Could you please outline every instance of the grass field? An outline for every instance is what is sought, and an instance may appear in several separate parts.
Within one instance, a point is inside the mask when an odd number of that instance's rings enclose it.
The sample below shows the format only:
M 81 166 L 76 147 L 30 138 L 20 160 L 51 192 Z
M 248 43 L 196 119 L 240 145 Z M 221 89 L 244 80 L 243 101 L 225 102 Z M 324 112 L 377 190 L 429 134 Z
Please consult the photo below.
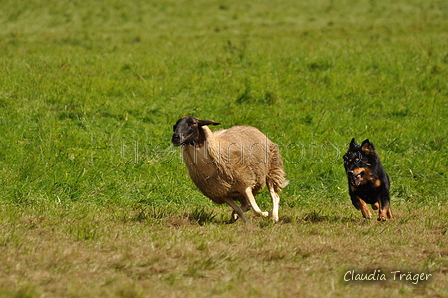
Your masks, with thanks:
M 141 1 L 108 0 L 90 1 L 0 1 L 0 241 L 0 297 L 359 297 L 448 297 L 448 120 L 448 2 L 440 0 L 363 0 Z M 221 122 L 222 129 L 237 125 L 254 125 L 280 146 L 290 184 L 281 192 L 280 224 L 248 214 L 249 223 L 226 224 L 232 209 L 214 204 L 198 191 L 189 178 L 178 149 L 171 146 L 172 125 L 185 114 Z M 352 137 L 360 142 L 367 138 L 375 144 L 391 181 L 393 221 L 363 220 L 361 214 L 350 203 L 342 158 Z M 262 210 L 272 208 L 267 190 L 256 196 Z M 368 274 L 378 281 L 352 281 Z

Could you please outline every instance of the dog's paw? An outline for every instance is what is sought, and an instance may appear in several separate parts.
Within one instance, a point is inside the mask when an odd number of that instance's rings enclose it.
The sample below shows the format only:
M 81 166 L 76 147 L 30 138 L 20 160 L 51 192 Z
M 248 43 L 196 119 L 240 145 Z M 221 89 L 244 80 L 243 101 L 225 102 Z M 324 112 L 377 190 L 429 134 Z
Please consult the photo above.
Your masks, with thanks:
M 387 221 L 387 218 L 385 217 L 380 217 L 376 220 L 381 221 Z

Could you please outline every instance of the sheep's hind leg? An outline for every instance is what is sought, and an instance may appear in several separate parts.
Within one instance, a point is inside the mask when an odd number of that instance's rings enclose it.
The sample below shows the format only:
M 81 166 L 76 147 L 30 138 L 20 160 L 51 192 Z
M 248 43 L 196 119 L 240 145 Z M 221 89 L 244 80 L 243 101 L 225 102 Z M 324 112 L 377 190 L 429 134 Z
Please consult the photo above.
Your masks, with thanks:
M 243 212 L 244 213 L 250 209 L 251 207 L 250 205 L 244 196 L 242 196 L 237 200 L 240 202 L 241 206 L 241 208 Z M 231 216 L 231 221 L 234 222 L 238 219 L 238 215 L 235 210 L 233 210 Z
M 236 221 L 235 212 L 246 224 L 247 220 L 246 217 L 245 217 L 243 209 L 235 203 L 233 199 L 227 198 L 223 198 L 224 203 L 225 202 L 233 208 L 234 210 L 232 213 L 231 221 L 233 222 Z
M 273 204 L 272 219 L 276 222 L 280 221 L 279 220 L 279 216 L 278 215 L 280 198 L 274 187 L 271 182 L 268 182 L 268 188 L 270 192 L 270 196 L 271 196 Z
M 245 197 L 249 202 L 253 209 L 255 214 L 258 216 L 268 217 L 270 213 L 266 212 L 262 212 L 258 205 L 257 204 L 254 197 L 252 193 L 252 189 L 250 187 L 245 189 L 244 194 Z

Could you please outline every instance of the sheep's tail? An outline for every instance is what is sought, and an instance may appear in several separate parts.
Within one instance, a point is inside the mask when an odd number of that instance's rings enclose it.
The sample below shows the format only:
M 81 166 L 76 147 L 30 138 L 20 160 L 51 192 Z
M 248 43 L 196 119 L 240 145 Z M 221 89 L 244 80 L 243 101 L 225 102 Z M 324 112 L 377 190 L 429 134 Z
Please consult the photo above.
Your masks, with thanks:
M 267 179 L 274 188 L 275 192 L 280 192 L 282 188 L 286 187 L 290 181 L 285 178 L 286 174 L 284 170 L 283 162 L 277 145 L 273 143 L 269 144 L 270 163 L 270 167 Z

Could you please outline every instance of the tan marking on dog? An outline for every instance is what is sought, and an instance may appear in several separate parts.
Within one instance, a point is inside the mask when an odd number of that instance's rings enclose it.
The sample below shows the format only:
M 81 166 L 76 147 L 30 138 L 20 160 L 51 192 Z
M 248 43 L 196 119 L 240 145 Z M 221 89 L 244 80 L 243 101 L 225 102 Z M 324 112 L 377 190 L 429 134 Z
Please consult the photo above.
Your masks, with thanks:
M 374 183 L 374 187 L 380 187 L 381 185 L 381 180 L 380 179 L 376 179 Z
M 361 149 L 364 153 L 365 155 L 374 154 L 375 152 L 373 148 L 371 143 L 367 143 L 363 145 L 362 145 Z
M 379 208 L 379 212 L 378 221 L 386 221 L 388 219 L 394 218 L 391 211 L 389 207 L 385 209 Z
M 386 212 L 386 214 L 389 219 L 393 218 L 392 212 L 390 208 L 388 208 Z
M 362 214 L 364 218 L 369 219 L 371 218 L 371 213 L 365 201 L 358 197 L 359 201 L 356 205 L 356 208 L 361 211 Z
M 357 168 L 353 170 L 353 175 L 355 175 L 355 176 L 359 174 L 368 170 L 368 168 Z
M 367 183 L 367 182 L 372 180 L 372 175 L 370 169 L 371 168 L 366 167 L 364 168 L 357 168 L 353 170 L 353 175 L 356 176 L 364 172 L 360 185 L 363 185 Z

